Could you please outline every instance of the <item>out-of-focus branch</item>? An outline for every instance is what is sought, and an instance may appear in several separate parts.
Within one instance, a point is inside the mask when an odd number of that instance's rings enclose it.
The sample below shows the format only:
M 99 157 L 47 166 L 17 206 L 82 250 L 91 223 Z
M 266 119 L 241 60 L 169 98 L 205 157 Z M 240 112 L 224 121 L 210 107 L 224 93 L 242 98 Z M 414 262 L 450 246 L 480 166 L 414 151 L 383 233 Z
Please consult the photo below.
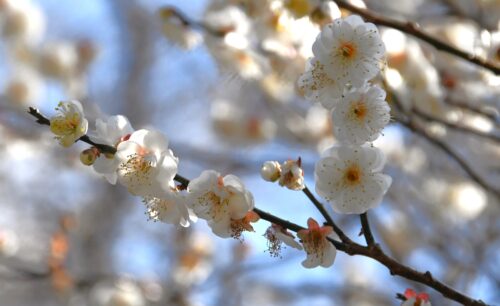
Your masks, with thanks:
M 403 111 L 403 107 L 395 94 L 388 90 L 389 86 L 384 86 L 388 91 L 388 93 L 391 97 L 394 104 L 400 112 L 406 116 L 406 118 L 394 117 L 394 120 L 414 133 L 424 138 L 429 142 L 440 149 L 458 163 L 463 170 L 472 180 L 498 198 L 500 198 L 500 191 L 486 182 L 459 154 L 455 152 L 453 148 L 443 141 L 438 138 L 427 130 L 418 120 L 415 120 L 415 116 L 413 113 L 413 109 L 408 112 Z
M 360 8 L 344 0 L 333 0 L 339 7 L 362 16 L 365 20 L 381 26 L 384 26 L 399 30 L 415 37 L 431 45 L 439 50 L 456 56 L 474 64 L 482 67 L 491 71 L 496 75 L 500 75 L 500 67 L 491 62 L 476 55 L 463 51 L 448 44 L 436 38 L 421 30 L 418 24 L 411 22 L 404 22 L 389 18 L 366 9 Z
M 209 33 L 215 36 L 223 36 L 225 31 L 220 31 L 212 28 L 202 22 L 195 21 L 189 18 L 182 12 L 175 7 L 171 6 L 166 6 L 161 8 L 159 12 L 160 16 L 166 19 L 174 17 L 180 22 L 182 26 L 187 27 L 199 29 Z
M 457 162 L 460 166 L 467 174 L 471 179 L 486 190 L 490 192 L 498 198 L 500 198 L 500 191 L 495 188 L 487 183 L 464 159 L 455 152 L 453 148 L 444 142 L 440 140 L 434 135 L 429 132 L 418 122 L 412 118 L 406 119 L 399 118 L 395 118 L 396 121 L 411 131 L 420 136 L 424 138 L 435 146 L 439 148 Z
M 498 125 L 499 117 L 493 112 L 495 111 L 487 111 L 487 110 L 480 107 L 468 104 L 464 102 L 457 101 L 450 99 L 446 99 L 443 101 L 447 104 L 467 111 L 487 118 L 491 120 L 496 124 Z
M 456 123 L 428 114 L 417 109 L 413 107 L 412 113 L 421 118 L 428 121 L 432 121 L 437 122 L 446 126 L 452 129 L 460 131 L 488 139 L 500 143 L 500 136 L 490 133 L 488 133 L 475 129 Z

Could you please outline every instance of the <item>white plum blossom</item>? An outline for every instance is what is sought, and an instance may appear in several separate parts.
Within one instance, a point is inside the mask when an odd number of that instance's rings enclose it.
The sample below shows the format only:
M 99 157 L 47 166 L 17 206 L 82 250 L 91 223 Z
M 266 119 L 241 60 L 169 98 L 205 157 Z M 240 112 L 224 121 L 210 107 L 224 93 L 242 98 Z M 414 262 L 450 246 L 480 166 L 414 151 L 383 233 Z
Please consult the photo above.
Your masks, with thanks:
M 249 223 L 258 220 L 258 216 L 252 210 L 254 206 L 254 200 L 252 195 L 245 187 L 239 178 L 233 175 L 222 176 L 217 172 L 213 170 L 206 170 L 197 178 L 191 180 L 188 186 L 189 198 L 188 205 L 198 217 L 206 220 L 214 233 L 222 238 L 231 237 L 239 238 L 244 230 L 253 230 Z
M 402 303 L 402 306 L 431 306 L 431 304 L 429 300 L 429 296 L 428 294 L 423 292 L 417 294 L 414 290 L 410 289 L 406 289 L 404 295 L 406 299 L 407 300 Z
M 56 108 L 57 114 L 50 119 L 50 130 L 56 135 L 55 137 L 63 147 L 68 147 L 74 143 L 88 131 L 88 121 L 85 117 L 81 103 L 75 100 L 69 101 L 61 101 Z
M 383 59 L 385 52 L 385 48 L 377 28 L 371 23 L 365 23 L 358 15 L 352 15 L 345 18 L 337 19 L 330 24 L 324 27 L 314 43 L 312 49 L 314 55 L 320 63 L 324 65 L 324 72 L 339 84 L 344 85 L 349 83 L 353 86 L 358 87 L 362 86 L 364 82 L 375 77 L 380 70 L 380 65 Z
M 380 173 L 385 163 L 385 158 L 382 152 L 378 148 L 367 146 L 334 146 L 324 152 L 323 156 L 316 164 L 315 170 L 316 192 L 329 202 L 333 204 L 334 211 L 346 214 L 360 214 L 365 212 L 369 209 L 378 206 L 392 182 L 392 178 L 384 174 Z
M 378 137 L 382 130 L 390 122 L 390 108 L 388 104 L 385 100 L 386 94 L 384 90 L 377 86 L 366 85 L 347 92 L 332 112 L 332 118 L 334 134 L 339 141 L 348 144 L 360 145 L 365 143 L 373 141 Z
M 121 115 L 107 117 L 106 121 L 99 119 L 96 120 L 96 131 L 95 135 L 90 137 L 97 143 L 105 144 L 116 148 L 120 142 L 127 140 L 134 131 L 130 123 L 126 117 Z M 100 154 L 93 164 L 94 170 L 98 173 L 103 174 L 109 183 L 115 184 L 117 180 L 117 171 L 121 161 L 112 154 Z
M 276 161 L 267 161 L 262 165 L 261 170 L 261 177 L 265 180 L 270 182 L 274 182 L 278 180 L 280 178 L 281 172 L 281 165 Z
M 142 199 L 147 208 L 147 214 L 151 220 L 158 221 L 170 224 L 179 225 L 183 227 L 188 227 L 192 221 L 196 221 L 196 217 L 188 209 L 185 195 L 174 189 L 170 191 L 166 192 L 162 195 L 158 197 L 146 197 Z
M 320 227 L 318 223 L 310 217 L 307 222 L 309 228 L 305 229 L 299 230 L 297 234 L 300 239 L 307 254 L 307 258 L 301 264 L 306 268 L 313 268 L 319 266 L 326 267 L 330 267 L 333 263 L 335 259 L 337 251 L 335 247 L 327 238 L 333 231 L 332 227 L 328 226 L 324 226 Z
M 328 109 L 332 109 L 337 104 L 343 93 L 345 84 L 337 82 L 335 79 L 326 74 L 325 69 L 325 65 L 320 62 L 317 58 L 311 58 L 306 65 L 306 71 L 301 76 L 298 81 L 298 85 L 304 94 L 306 99 L 312 102 L 318 102 Z
M 129 139 L 120 143 L 117 148 L 116 157 L 119 161 L 118 174 L 118 181 L 125 186 L 133 195 L 144 196 L 156 196 L 161 195 L 170 188 L 170 184 L 177 172 L 178 160 L 168 148 L 168 140 L 164 135 L 156 131 L 142 129 L 132 133 Z
M 281 175 L 279 181 L 280 185 L 292 190 L 301 190 L 305 188 L 304 181 L 304 175 L 303 171 L 301 167 L 301 160 L 300 157 L 297 161 L 292 160 L 288 160 L 284 162 L 281 166 Z
M 302 250 L 303 249 L 300 243 L 298 243 L 292 233 L 291 233 L 285 228 L 280 225 L 272 223 L 271 226 L 269 226 L 264 235 L 268 241 L 268 251 L 270 252 L 271 256 L 276 257 L 280 256 L 280 252 L 282 248 L 283 243 L 286 245 L 298 250 Z

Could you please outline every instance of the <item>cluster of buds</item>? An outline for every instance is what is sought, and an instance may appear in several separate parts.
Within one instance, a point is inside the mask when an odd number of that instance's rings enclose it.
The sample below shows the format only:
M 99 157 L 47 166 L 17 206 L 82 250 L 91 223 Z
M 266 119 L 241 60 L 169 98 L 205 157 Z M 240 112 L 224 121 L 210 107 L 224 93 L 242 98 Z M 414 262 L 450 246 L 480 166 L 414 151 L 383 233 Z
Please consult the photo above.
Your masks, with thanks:
M 262 165 L 261 170 L 261 175 L 263 179 L 270 182 L 274 182 L 278 181 L 280 186 L 282 186 L 292 190 L 301 190 L 305 188 L 304 181 L 304 173 L 302 169 L 300 156 L 297 160 L 287 160 L 281 164 L 276 161 L 267 161 Z

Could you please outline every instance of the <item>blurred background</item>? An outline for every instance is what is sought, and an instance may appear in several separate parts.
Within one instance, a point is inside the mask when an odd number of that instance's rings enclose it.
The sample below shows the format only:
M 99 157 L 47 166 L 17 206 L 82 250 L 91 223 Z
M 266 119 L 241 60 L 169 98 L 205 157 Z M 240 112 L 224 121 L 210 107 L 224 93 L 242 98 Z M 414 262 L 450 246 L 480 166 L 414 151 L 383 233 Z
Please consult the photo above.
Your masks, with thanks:
M 0 305 L 107 305 L 134 306 L 157 305 L 329 305 L 384 306 L 401 304 L 394 296 L 410 287 L 430 294 L 433 305 L 455 305 L 430 289 L 404 279 L 390 276 L 386 268 L 371 260 L 339 253 L 332 268 L 304 269 L 300 264 L 306 254 L 285 247 L 279 257 L 270 256 L 264 233 L 269 224 L 261 220 L 255 227 L 256 233 L 245 234 L 243 242 L 215 237 L 202 221 L 187 229 L 149 221 L 140 198 L 133 197 L 121 186 L 112 186 L 78 159 L 86 145 L 79 143 L 67 150 L 58 145 L 47 128 L 36 124 L 26 112 L 28 106 L 37 107 L 49 117 L 60 100 L 77 99 L 83 102 L 92 130 L 96 118 L 120 113 L 128 117 L 134 128 L 155 127 L 169 136 L 171 148 L 180 159 L 180 174 L 193 179 L 206 169 L 239 175 L 255 196 L 257 207 L 304 226 L 308 217 L 323 220 L 304 195 L 261 180 L 259 173 L 263 161 L 302 158 L 307 185 L 314 191 L 313 167 L 321 151 L 335 143 L 328 110 L 305 100 L 296 82 L 312 53 L 311 46 L 322 25 L 349 12 L 316 1 L 288 0 L 74 0 L 0 0 Z M 374 234 L 387 253 L 403 263 L 423 271 L 430 270 L 436 278 L 469 295 L 493 305 L 500 300 L 500 135 L 499 131 L 500 77 L 465 61 L 443 53 L 396 30 L 379 27 L 387 50 L 387 64 L 375 82 L 386 88 L 394 119 L 374 145 L 383 150 L 389 160 L 384 171 L 393 177 L 393 183 L 382 204 L 370 213 Z M 454 46 L 500 64 L 500 0 L 367 0 L 350 2 L 394 18 L 418 22 L 428 32 Z M 363 243 L 357 216 L 334 215 L 335 219 L 353 239 Z

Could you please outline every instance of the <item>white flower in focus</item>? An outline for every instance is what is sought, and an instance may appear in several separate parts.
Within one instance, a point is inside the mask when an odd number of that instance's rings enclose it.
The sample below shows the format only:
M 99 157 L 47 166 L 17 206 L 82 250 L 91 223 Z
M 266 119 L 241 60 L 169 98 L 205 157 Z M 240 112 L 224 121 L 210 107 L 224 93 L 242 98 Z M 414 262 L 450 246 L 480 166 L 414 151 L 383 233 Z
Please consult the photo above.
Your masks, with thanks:
M 83 109 L 81 103 L 75 100 L 69 101 L 61 101 L 56 108 L 57 114 L 50 119 L 50 130 L 56 135 L 55 137 L 63 147 L 69 147 L 82 136 L 86 134 L 88 127 L 88 121 L 85 119 Z
M 285 161 L 281 166 L 281 175 L 279 180 L 279 184 L 288 188 L 292 190 L 301 190 L 305 188 L 304 181 L 304 175 L 303 171 L 301 167 L 301 160 L 300 157 L 297 161 L 291 160 Z
M 270 182 L 274 182 L 278 180 L 280 178 L 281 172 L 281 168 L 280 164 L 276 161 L 267 161 L 262 165 L 261 170 L 261 177 L 265 180 Z
M 188 204 L 193 210 L 198 217 L 206 220 L 214 233 L 222 238 L 231 237 L 239 238 L 243 230 L 253 230 L 248 222 L 255 222 L 258 217 L 251 211 L 254 206 L 254 200 L 252 195 L 245 187 L 238 177 L 231 175 L 227 175 L 223 177 L 217 172 L 212 170 L 205 170 L 198 178 L 191 180 L 188 186 L 189 197 Z
M 170 183 L 176 175 L 177 170 L 178 160 L 168 148 L 168 141 L 164 135 L 159 132 L 142 129 L 132 133 L 129 139 L 120 143 L 117 148 L 116 157 L 119 161 L 118 174 L 118 181 L 129 189 L 127 190 L 134 195 L 145 196 L 156 196 L 161 195 L 170 188 Z
M 313 58 L 308 61 L 305 72 L 301 76 L 298 81 L 298 86 L 304 93 L 306 99 L 313 102 L 320 102 L 326 109 L 332 109 L 338 102 L 342 95 L 344 88 L 344 84 L 338 82 L 326 74 L 324 65 L 316 58 Z
M 346 214 L 360 214 L 365 212 L 369 209 L 378 206 L 392 182 L 392 178 L 384 174 L 380 173 L 385 163 L 385 158 L 382 152 L 377 148 L 366 146 L 334 146 L 323 153 L 323 157 L 316 163 L 315 172 L 316 192 L 329 202 L 333 204 L 334 211 Z
M 327 240 L 328 235 L 332 234 L 333 230 L 331 226 L 324 226 L 320 227 L 318 223 L 310 217 L 307 222 L 308 224 L 308 229 L 299 230 L 297 234 L 302 241 L 303 247 L 307 254 L 307 258 L 301 264 L 306 268 L 313 268 L 318 266 L 329 267 L 333 264 L 336 256 L 336 249 L 332 243 Z
M 382 130 L 390 121 L 390 108 L 388 104 L 385 100 L 386 94 L 384 90 L 377 86 L 364 85 L 363 87 L 354 89 L 346 93 L 332 113 L 332 118 L 334 133 L 337 139 L 341 142 L 351 144 L 360 145 L 366 142 L 374 141 L 379 135 Z
M 338 83 L 344 85 L 348 83 L 356 87 L 362 86 L 364 82 L 371 79 L 376 76 L 380 69 L 380 65 L 385 53 L 385 48 L 378 31 L 374 24 L 370 23 L 365 23 L 358 15 L 352 15 L 342 19 L 337 19 L 323 28 L 313 45 L 313 53 L 320 63 L 324 65 L 324 70 L 327 75 Z
M 121 115 L 107 117 L 106 121 L 99 119 L 96 120 L 96 135 L 91 137 L 96 143 L 105 144 L 113 147 L 117 147 L 121 141 L 127 140 L 134 131 L 130 123 L 126 117 Z M 108 154 L 100 154 L 93 164 L 93 167 L 96 172 L 104 175 L 108 182 L 112 184 L 116 184 L 117 178 L 117 171 L 121 161 L 114 155 Z
M 402 303 L 402 306 L 431 306 L 431 304 L 429 300 L 429 296 L 428 294 L 423 292 L 417 294 L 414 290 L 410 289 L 406 289 L 404 295 L 406 299 L 407 300 Z
M 264 235 L 268 241 L 268 249 L 272 257 L 278 257 L 282 248 L 282 243 L 295 249 L 299 250 L 303 249 L 301 245 L 296 241 L 294 236 L 285 228 L 277 224 L 272 223 L 270 227 L 269 226 Z
M 186 205 L 186 198 L 182 194 L 175 190 L 173 190 L 164 193 L 161 197 L 144 197 L 143 202 L 147 208 L 147 213 L 150 219 L 155 221 L 159 221 L 170 224 L 179 225 L 183 227 L 188 227 L 191 221 L 195 221 L 195 217 L 191 218 L 191 215 Z

